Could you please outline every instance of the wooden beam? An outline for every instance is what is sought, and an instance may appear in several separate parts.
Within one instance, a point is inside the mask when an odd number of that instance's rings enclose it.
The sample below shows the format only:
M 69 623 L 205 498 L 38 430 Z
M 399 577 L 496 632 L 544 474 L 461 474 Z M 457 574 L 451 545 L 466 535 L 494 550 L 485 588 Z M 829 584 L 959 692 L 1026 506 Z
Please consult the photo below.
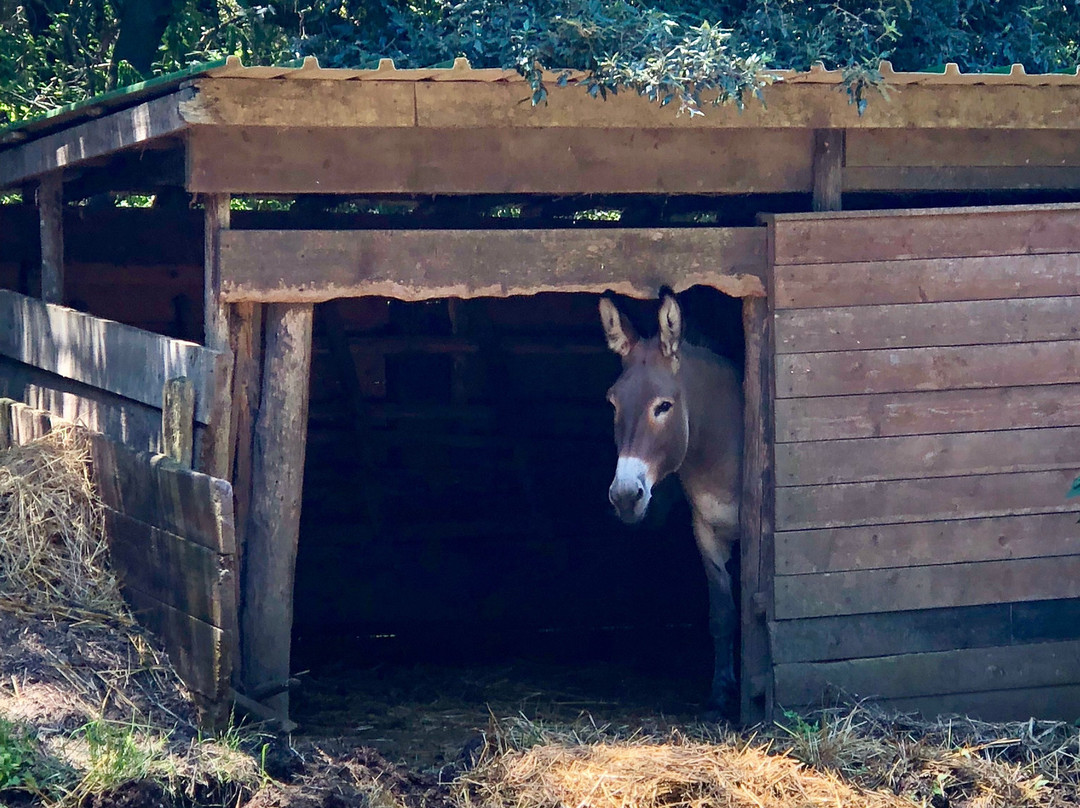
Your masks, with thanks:
M 149 101 L 54 133 L 5 150 L 0 157 L 0 188 L 10 187 L 28 179 L 60 169 L 80 164 L 92 159 L 182 131 L 188 126 L 179 113 L 178 104 L 194 92 L 189 89 L 183 89 L 171 95 Z
M 770 494 L 766 487 L 766 477 L 770 462 L 770 436 L 768 390 L 769 366 L 771 362 L 770 315 L 766 298 L 746 298 L 743 302 L 743 324 L 746 343 L 744 389 L 744 445 L 740 510 L 741 621 L 742 629 L 740 720 L 744 725 L 765 721 L 769 708 L 766 687 L 763 691 L 758 684 L 772 676 L 767 625 L 770 618 L 772 572 L 765 547 L 773 538 L 764 534 L 762 517 Z
M 222 363 L 226 355 L 195 344 L 170 338 L 0 289 L 0 355 L 72 380 L 160 409 L 163 405 L 162 391 L 167 378 L 191 377 L 195 387 L 195 420 L 207 424 L 212 402 L 210 394 L 219 376 L 228 369 Z
M 649 299 L 665 283 L 679 292 L 697 284 L 709 285 L 735 297 L 764 295 L 762 277 L 765 266 L 765 229 L 761 228 L 670 229 L 407 231 L 229 231 L 221 233 L 222 295 L 226 301 L 321 302 L 337 297 L 379 295 L 410 301 L 446 297 L 502 297 L 548 291 L 601 293 L 607 290 Z
M 820 129 L 814 131 L 813 184 L 812 210 L 817 211 L 837 211 L 842 209 L 841 199 L 844 175 L 844 154 L 845 132 L 841 129 L 824 130 Z
M 594 193 L 687 194 L 809 192 L 811 188 L 812 131 L 796 129 L 733 130 L 609 129 L 496 129 L 483 125 L 476 129 L 404 129 L 356 128 L 200 127 L 189 134 L 187 190 L 201 192 L 267 193 L 548 194 Z
M 42 176 L 37 188 L 37 200 L 41 249 L 40 292 L 41 299 L 49 303 L 64 304 L 64 236 L 63 219 L 64 205 L 62 172 L 56 171 Z
M 212 194 L 204 197 L 204 278 L 203 282 L 204 314 L 204 341 L 207 346 L 228 355 L 231 359 L 229 308 L 223 300 L 221 292 L 221 238 L 230 226 L 230 197 L 226 194 Z M 231 410 L 232 406 L 232 380 L 233 364 L 230 360 L 226 377 L 222 378 L 212 391 L 211 408 L 213 413 L 210 433 L 200 451 L 200 468 L 215 476 L 231 479 L 232 467 L 233 439 Z
M 312 336 L 312 305 L 273 305 L 267 306 L 261 395 L 252 456 L 252 499 L 247 531 L 241 642 L 245 691 L 289 679 L 294 584 L 306 440 Z M 288 692 L 271 697 L 269 704 L 283 719 L 288 717 Z

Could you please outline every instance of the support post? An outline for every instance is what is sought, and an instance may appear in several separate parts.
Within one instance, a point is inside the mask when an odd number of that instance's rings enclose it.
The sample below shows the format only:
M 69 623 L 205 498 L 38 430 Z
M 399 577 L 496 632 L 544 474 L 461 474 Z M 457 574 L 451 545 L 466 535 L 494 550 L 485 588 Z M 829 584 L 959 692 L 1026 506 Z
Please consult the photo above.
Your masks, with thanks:
M 63 304 L 64 274 L 63 190 L 62 172 L 56 171 L 42 176 L 37 188 L 37 203 L 39 215 L 41 254 L 40 287 L 37 291 L 43 300 L 50 303 Z
M 230 350 L 229 335 L 228 306 L 222 301 L 221 290 L 220 249 L 221 233 L 230 227 L 230 198 L 228 194 L 209 194 L 204 199 L 204 343 L 207 347 L 226 353 Z M 199 448 L 200 470 L 215 477 L 230 479 L 232 467 L 232 449 L 234 438 L 231 428 L 232 384 L 233 364 L 230 360 L 221 378 L 217 380 L 212 408 L 213 414 L 206 437 Z
M 163 388 L 162 431 L 162 453 L 187 468 L 191 468 L 193 459 L 193 435 L 195 404 L 195 396 L 194 385 L 190 378 L 181 377 L 167 380 Z
M 304 304 L 271 304 L 265 308 L 265 336 L 261 391 L 252 452 L 252 494 L 246 534 L 244 605 L 241 618 L 244 689 L 248 693 L 289 679 L 294 582 L 306 442 L 312 339 L 312 306 Z M 282 718 L 288 718 L 288 691 L 269 698 L 267 704 Z
M 772 704 L 771 693 L 772 675 L 768 628 L 772 610 L 772 439 L 772 371 L 771 315 L 768 299 L 760 297 L 743 298 L 743 319 L 745 338 L 744 413 L 744 445 L 742 490 L 740 510 L 741 620 L 742 632 L 740 718 L 744 725 L 768 719 Z
M 819 129 L 814 131 L 813 183 L 813 192 L 812 207 L 814 211 L 838 211 L 842 209 L 842 188 L 845 151 L 845 129 Z

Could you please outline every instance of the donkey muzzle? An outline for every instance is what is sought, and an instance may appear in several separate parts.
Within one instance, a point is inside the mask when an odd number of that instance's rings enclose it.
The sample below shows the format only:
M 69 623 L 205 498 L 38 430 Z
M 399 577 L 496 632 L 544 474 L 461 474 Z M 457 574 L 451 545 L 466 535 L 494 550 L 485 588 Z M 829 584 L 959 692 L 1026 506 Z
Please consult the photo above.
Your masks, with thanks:
M 640 459 L 619 457 L 615 477 L 609 489 L 609 499 L 620 519 L 627 523 L 637 523 L 645 516 L 651 496 L 651 483 L 648 466 Z

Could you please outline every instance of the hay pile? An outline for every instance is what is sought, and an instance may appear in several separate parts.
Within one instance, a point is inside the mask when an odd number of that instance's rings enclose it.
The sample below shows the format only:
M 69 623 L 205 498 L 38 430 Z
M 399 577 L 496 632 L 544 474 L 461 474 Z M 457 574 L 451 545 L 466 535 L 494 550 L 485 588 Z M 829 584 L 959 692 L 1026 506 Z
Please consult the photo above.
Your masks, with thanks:
M 665 737 L 639 734 L 626 737 L 605 727 L 560 732 L 517 721 L 500 723 L 478 765 L 459 779 L 462 803 L 511 808 L 561 806 L 580 808 L 798 808 L 858 805 L 867 808 L 910 808 L 911 803 L 889 792 L 869 790 L 847 784 L 833 773 L 813 770 L 791 757 L 772 753 L 768 746 L 732 735 L 708 740 L 691 738 L 676 730 Z
M 132 622 L 119 592 L 118 582 L 108 568 L 103 509 L 91 482 L 88 440 L 76 427 L 59 425 L 43 437 L 0 453 L 0 608 L 47 617 Z

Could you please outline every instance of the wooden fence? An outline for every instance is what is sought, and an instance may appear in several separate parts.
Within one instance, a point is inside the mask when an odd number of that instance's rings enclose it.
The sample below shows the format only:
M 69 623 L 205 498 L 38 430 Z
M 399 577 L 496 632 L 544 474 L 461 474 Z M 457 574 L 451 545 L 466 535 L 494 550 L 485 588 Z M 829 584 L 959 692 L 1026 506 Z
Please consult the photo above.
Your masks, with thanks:
M 929 712 L 966 711 L 989 718 L 1074 717 L 1080 713 L 1080 506 L 1064 497 L 1080 461 L 1080 206 L 1030 207 L 778 216 L 772 222 L 776 360 L 775 469 L 775 566 L 771 635 L 776 703 L 790 707 L 816 701 L 827 688 L 886 699 L 892 706 Z

